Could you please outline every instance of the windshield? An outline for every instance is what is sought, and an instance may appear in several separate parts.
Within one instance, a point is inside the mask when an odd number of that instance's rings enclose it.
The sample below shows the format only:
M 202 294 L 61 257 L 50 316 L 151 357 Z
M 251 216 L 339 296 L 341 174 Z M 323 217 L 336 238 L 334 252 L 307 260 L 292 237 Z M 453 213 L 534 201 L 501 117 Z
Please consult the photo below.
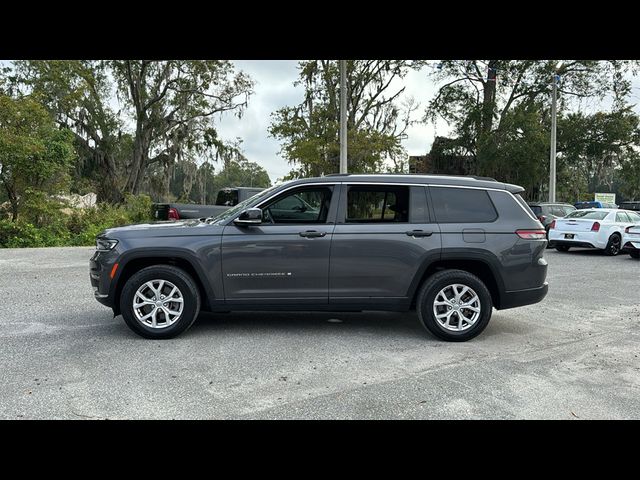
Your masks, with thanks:
M 282 185 L 283 184 L 276 185 L 260 192 L 241 202 L 229 209 L 214 217 L 207 218 L 207 223 L 219 223 L 228 219 L 229 218 L 234 216 L 239 213 L 243 210 L 249 205 L 271 194 L 271 192 Z
M 576 210 L 567 215 L 565 218 L 578 218 L 596 220 L 603 220 L 607 216 L 609 212 L 605 211 L 591 210 Z

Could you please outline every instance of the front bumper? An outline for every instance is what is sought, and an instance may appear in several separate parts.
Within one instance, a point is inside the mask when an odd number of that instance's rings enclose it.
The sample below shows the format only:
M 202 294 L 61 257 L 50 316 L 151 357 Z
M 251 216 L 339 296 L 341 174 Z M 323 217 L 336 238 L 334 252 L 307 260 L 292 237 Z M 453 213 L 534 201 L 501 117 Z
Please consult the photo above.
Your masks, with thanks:
M 89 261 L 89 272 L 90 282 L 94 291 L 94 296 L 98 302 L 109 307 L 113 307 L 113 303 L 110 294 L 111 279 L 110 274 L 118 256 L 115 251 L 104 252 L 96 251 Z
M 501 296 L 500 305 L 495 307 L 500 310 L 534 304 L 540 302 L 548 294 L 548 284 L 546 281 L 542 286 L 530 289 L 504 292 Z

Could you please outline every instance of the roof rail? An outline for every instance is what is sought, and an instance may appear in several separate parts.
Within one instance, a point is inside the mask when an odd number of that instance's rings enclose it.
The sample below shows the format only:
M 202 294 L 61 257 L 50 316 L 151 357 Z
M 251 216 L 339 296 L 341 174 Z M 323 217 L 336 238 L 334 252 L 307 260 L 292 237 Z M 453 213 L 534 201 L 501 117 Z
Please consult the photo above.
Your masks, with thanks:
M 352 175 L 349 173 L 332 173 L 328 174 L 323 175 L 325 176 L 347 176 Z

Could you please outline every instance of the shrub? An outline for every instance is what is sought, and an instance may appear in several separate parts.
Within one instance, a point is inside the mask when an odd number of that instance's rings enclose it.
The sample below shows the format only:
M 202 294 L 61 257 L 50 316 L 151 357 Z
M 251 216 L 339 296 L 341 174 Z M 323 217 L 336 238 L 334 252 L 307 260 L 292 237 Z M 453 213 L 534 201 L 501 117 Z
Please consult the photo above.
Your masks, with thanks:
M 128 195 L 123 204 L 113 205 L 104 203 L 88 209 L 65 209 L 63 204 L 49 201 L 37 196 L 32 197 L 32 207 L 29 215 L 24 215 L 15 222 L 8 220 L 0 220 L 0 248 L 67 246 L 88 246 L 94 244 L 96 235 L 106 229 L 130 224 L 147 222 L 152 220 L 152 201 L 148 195 Z

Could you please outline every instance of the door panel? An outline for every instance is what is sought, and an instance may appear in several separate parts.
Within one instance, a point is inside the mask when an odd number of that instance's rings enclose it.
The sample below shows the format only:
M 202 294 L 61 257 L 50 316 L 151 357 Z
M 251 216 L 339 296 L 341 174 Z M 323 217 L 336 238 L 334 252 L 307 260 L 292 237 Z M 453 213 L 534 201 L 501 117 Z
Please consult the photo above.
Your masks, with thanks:
M 222 265 L 225 296 L 226 300 L 323 298 L 326 303 L 328 291 L 328 274 L 329 252 L 334 225 L 307 224 L 309 225 L 264 225 L 247 227 L 227 226 L 224 231 L 222 245 Z M 309 236 L 307 231 L 318 232 L 319 236 Z
M 298 302 L 302 299 L 311 299 L 315 304 L 328 302 L 328 280 L 329 256 L 339 192 L 331 183 L 317 186 L 295 188 L 264 201 L 259 207 L 263 210 L 263 223 L 255 226 L 237 226 L 232 223 L 224 228 L 222 240 L 222 272 L 225 300 L 229 302 L 284 304 Z
M 329 270 L 329 292 L 330 302 L 342 303 L 348 298 L 360 299 L 368 297 L 405 297 L 416 274 L 425 260 L 439 260 L 441 245 L 440 229 L 437 224 L 429 220 L 428 210 L 416 206 L 425 205 L 426 199 L 423 187 L 410 187 L 408 222 L 348 223 L 345 218 L 350 208 L 345 204 L 349 198 L 345 184 L 341 198 L 341 206 L 333 237 Z M 351 206 L 351 211 L 358 210 Z

